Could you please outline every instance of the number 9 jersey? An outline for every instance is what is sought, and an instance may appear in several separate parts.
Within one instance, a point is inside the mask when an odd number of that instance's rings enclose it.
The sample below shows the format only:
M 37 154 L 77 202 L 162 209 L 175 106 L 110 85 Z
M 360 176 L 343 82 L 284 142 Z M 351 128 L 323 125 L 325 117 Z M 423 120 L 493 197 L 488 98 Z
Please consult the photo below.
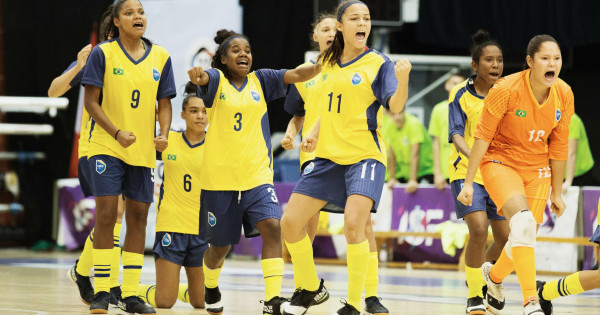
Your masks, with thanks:
M 369 49 L 353 60 L 345 64 L 338 63 L 331 67 L 326 60 L 323 65 L 317 92 L 313 100 L 319 103 L 321 114 L 320 130 L 316 151 L 316 157 L 328 159 L 340 165 L 350 165 L 366 159 L 374 159 L 386 166 L 386 147 L 382 136 L 379 130 L 382 118 L 381 106 L 388 108 L 388 100 L 395 93 L 398 83 L 395 75 L 394 64 L 387 57 L 373 49 Z
M 92 120 L 89 135 L 81 135 L 89 138 L 90 143 L 88 157 L 99 155 L 107 155 L 115 157 L 130 165 L 151 168 L 156 168 L 156 152 L 154 147 L 156 103 L 159 99 L 175 97 L 176 91 L 170 56 L 164 48 L 147 42 L 146 52 L 143 57 L 136 61 L 132 59 L 122 46 L 120 39 L 118 38 L 98 44 L 90 53 L 82 81 L 83 85 L 92 85 L 102 88 L 99 104 L 110 121 L 120 130 L 133 132 L 137 141 L 127 148 L 123 148 L 115 139 L 113 134 L 109 134 Z

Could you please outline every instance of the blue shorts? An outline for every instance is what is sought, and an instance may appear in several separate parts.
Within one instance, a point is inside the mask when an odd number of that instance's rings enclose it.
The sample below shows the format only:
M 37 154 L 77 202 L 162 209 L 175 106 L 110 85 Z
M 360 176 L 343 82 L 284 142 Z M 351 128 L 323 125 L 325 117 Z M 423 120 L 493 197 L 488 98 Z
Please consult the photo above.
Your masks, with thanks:
M 330 212 L 343 213 L 345 208 L 347 197 L 353 194 L 362 195 L 371 198 L 374 202 L 371 212 L 375 213 L 383 190 L 385 175 L 385 166 L 377 160 L 371 159 L 367 159 L 351 165 L 340 165 L 328 159 L 317 158 L 306 166 L 293 192 L 306 195 L 329 203 L 322 210 Z
M 264 184 L 246 191 L 217 191 L 201 190 L 201 197 L 200 222 L 200 231 L 206 231 L 205 241 L 216 246 L 227 246 L 233 244 L 238 244 L 241 236 L 241 229 L 243 225 L 244 233 L 247 238 L 254 237 L 260 235 L 255 225 L 260 221 L 273 218 L 280 220 L 282 212 L 273 185 L 269 184 Z
M 464 182 L 462 178 L 451 182 L 451 188 L 454 199 L 456 213 L 458 218 L 464 218 L 467 214 L 478 211 L 486 211 L 489 220 L 506 220 L 506 218 L 497 213 L 497 208 L 495 204 L 484 187 L 484 186 L 477 183 L 473 183 L 473 192 L 472 205 L 468 206 L 463 204 L 456 199 L 462 189 Z
M 590 243 L 591 242 L 595 243 L 600 244 L 600 225 L 598 226 L 597 226 L 593 234 L 590 239 Z M 600 218 L 599 219 L 600 221 Z
M 89 156 L 88 163 L 93 192 L 93 196 L 117 196 L 123 193 L 124 197 L 137 201 L 149 203 L 153 202 L 154 188 L 154 183 L 152 169 L 145 167 L 128 165 L 121 160 L 115 157 L 106 155 Z
M 78 159 L 78 178 L 80 183 L 80 187 L 83 193 L 84 197 L 88 197 L 93 196 L 93 192 L 91 179 L 90 170 L 88 163 L 87 156 L 83 156 Z
M 186 267 L 201 267 L 203 264 L 203 255 L 208 247 L 208 243 L 203 240 L 199 235 L 179 233 L 169 232 L 156 232 L 155 240 L 153 250 L 155 260 L 157 260 L 159 257 L 175 264 Z

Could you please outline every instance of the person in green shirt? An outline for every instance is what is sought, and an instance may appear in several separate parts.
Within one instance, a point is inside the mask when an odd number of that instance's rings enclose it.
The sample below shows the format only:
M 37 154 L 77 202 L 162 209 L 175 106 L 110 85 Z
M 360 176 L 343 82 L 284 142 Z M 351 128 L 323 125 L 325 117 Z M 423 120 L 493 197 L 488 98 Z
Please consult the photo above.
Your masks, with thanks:
M 396 114 L 390 114 L 390 119 L 385 120 L 381 131 L 388 148 L 388 166 L 386 174 L 386 180 L 390 188 L 396 183 L 407 183 L 406 190 L 407 193 L 414 193 L 418 188 L 418 182 L 432 183 L 433 179 L 432 147 L 431 140 L 424 126 L 417 117 L 402 111 Z
M 448 172 L 449 158 L 452 144 L 448 142 L 448 131 L 449 124 L 448 120 L 449 110 L 449 104 L 447 99 L 440 102 L 433 107 L 430 118 L 429 128 L 428 132 L 432 139 L 433 165 L 433 169 L 434 183 L 437 189 L 442 190 L 447 186 L 449 176 Z M 453 87 L 466 80 L 463 76 L 458 74 L 452 74 L 446 81 L 444 85 L 445 90 L 449 93 Z
M 567 191 L 570 186 L 598 185 L 599 184 L 593 177 L 590 171 L 594 165 L 594 162 L 583 122 L 577 114 L 573 114 L 569 130 L 569 149 L 565 180 L 563 186 L 563 194 Z

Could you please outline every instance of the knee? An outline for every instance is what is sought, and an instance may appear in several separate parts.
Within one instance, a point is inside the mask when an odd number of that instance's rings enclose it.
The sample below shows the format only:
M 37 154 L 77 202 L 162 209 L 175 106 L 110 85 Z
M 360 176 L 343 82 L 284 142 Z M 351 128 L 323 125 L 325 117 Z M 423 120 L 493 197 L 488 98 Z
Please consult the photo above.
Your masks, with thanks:
M 272 241 L 281 242 L 281 228 L 280 221 L 275 219 L 269 219 L 264 221 L 261 225 L 260 233 L 262 238 L 263 238 L 263 241 Z
M 469 226 L 469 242 L 480 243 L 485 244 L 487 240 L 488 232 L 488 230 L 487 225 L 481 225 Z
M 203 301 L 194 301 L 190 300 L 190 304 L 196 309 L 204 309 L 205 307 L 205 302 Z
M 176 296 L 174 299 L 162 298 L 162 299 L 157 295 L 155 299 L 157 309 L 158 308 L 162 308 L 169 309 L 173 307 L 176 302 Z
M 289 231 L 293 229 L 294 229 L 295 226 L 293 220 L 290 219 L 288 215 L 287 217 L 284 212 L 284 214 L 280 222 L 280 226 L 279 227 L 280 231 Z
M 537 224 L 533 215 L 530 210 L 522 210 L 524 211 L 517 212 L 510 220 L 509 224 L 510 228 L 510 232 L 509 236 L 512 247 L 517 247 L 521 246 L 528 247 L 534 247 L 536 239 L 536 226 Z

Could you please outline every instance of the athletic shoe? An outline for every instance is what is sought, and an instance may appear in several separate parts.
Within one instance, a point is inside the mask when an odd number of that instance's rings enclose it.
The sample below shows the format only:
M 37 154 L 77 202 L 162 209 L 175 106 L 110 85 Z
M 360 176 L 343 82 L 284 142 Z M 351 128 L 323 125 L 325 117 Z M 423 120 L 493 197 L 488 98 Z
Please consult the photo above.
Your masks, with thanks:
M 529 297 L 528 300 L 529 300 L 528 304 L 525 305 L 523 309 L 523 315 L 543 315 L 544 313 L 537 298 L 535 297 Z
M 219 315 L 223 314 L 223 306 L 221 298 L 221 294 L 218 286 L 214 288 L 209 288 L 205 287 L 205 307 L 207 312 L 212 315 Z
M 543 288 L 546 282 L 537 280 L 536 283 L 537 288 L 537 292 L 539 299 L 539 303 L 541 307 L 541 308 L 545 315 L 552 315 L 553 313 L 553 307 L 552 302 L 543 298 Z
M 110 299 L 109 304 L 112 306 L 117 307 L 118 305 L 118 301 L 121 300 L 121 290 L 120 286 L 118 286 L 116 287 L 110 288 Z
M 375 296 L 372 296 L 365 299 L 365 314 L 368 315 L 380 315 L 389 314 L 389 310 L 381 304 L 380 299 L 382 299 Z
M 505 302 L 505 298 L 503 292 L 503 287 L 502 283 L 496 283 L 491 280 L 490 275 L 490 270 L 493 265 L 489 262 L 485 262 L 481 268 L 483 277 L 485 281 L 487 286 L 486 299 L 486 304 L 489 311 L 494 314 L 500 314 L 500 311 L 504 308 Z
M 89 305 L 91 304 L 94 297 L 94 287 L 92 287 L 92 282 L 90 281 L 90 277 L 83 276 L 77 273 L 77 263 L 79 262 L 79 258 L 75 262 L 75 266 L 72 267 L 67 274 L 67 276 L 72 282 L 76 284 L 79 291 L 79 296 L 84 304 Z
M 264 302 L 263 311 L 263 315 L 280 315 L 282 314 L 282 310 L 290 303 L 289 299 L 277 296 L 270 299 L 272 300 L 266 301 L 262 301 Z
M 329 299 L 329 294 L 324 285 L 324 281 L 322 278 L 319 287 L 316 291 L 309 291 L 302 288 L 297 294 L 295 293 L 292 299 L 290 304 L 285 306 L 283 314 L 286 315 L 300 315 L 305 314 L 309 307 L 315 305 L 321 304 Z
M 153 307 L 149 306 L 150 305 L 145 304 L 141 298 L 137 296 L 130 296 L 125 298 L 118 301 L 118 305 L 121 310 L 128 313 L 146 315 L 157 314 Z
M 90 309 L 90 314 L 107 314 L 109 305 L 110 295 L 109 293 L 104 291 L 99 291 L 101 292 L 96 293 L 93 298 L 91 302 Z
M 471 315 L 482 315 L 486 314 L 486 306 L 484 305 L 483 298 L 478 296 L 474 296 L 476 297 L 469 298 L 467 301 L 466 314 Z
M 335 313 L 332 314 L 334 315 L 360 315 L 360 312 L 353 306 L 345 302 L 343 302 L 341 303 L 345 305 Z

